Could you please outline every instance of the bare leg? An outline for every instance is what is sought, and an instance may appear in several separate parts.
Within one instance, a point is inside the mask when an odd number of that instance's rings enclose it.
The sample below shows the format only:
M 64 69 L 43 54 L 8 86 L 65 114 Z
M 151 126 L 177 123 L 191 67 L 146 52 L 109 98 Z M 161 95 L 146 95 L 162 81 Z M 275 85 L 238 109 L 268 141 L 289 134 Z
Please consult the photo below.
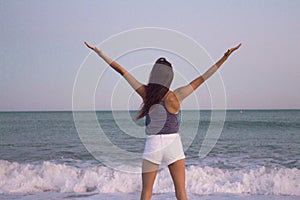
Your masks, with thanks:
M 158 165 L 153 163 L 146 160 L 143 160 L 142 167 L 142 187 L 141 200 L 150 200 L 152 196 L 152 192 L 153 186 L 157 173 L 158 169 Z
M 169 165 L 168 167 L 174 183 L 176 196 L 177 200 L 187 200 L 186 192 L 185 187 L 185 159 L 181 159 Z

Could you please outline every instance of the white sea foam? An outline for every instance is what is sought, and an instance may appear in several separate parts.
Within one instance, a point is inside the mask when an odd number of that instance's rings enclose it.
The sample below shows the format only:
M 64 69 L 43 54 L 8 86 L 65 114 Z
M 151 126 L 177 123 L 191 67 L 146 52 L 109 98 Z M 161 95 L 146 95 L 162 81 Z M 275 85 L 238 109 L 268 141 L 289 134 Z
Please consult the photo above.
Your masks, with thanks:
M 187 171 L 187 187 L 191 192 L 201 194 L 223 193 L 244 194 L 244 193 L 251 194 L 278 195 L 300 195 L 300 170 L 295 168 L 291 169 L 286 168 L 284 169 L 269 169 L 264 167 L 260 167 L 255 169 L 249 170 L 236 170 L 238 171 L 222 170 L 217 168 L 207 167 L 202 168 L 194 166 L 190 166 Z
M 109 168 L 101 166 L 80 168 L 46 161 L 39 165 L 27 164 L 22 164 L 0 160 L 0 194 L 13 194 L 17 193 L 24 194 L 33 194 L 43 192 L 76 193 L 88 192 L 109 193 L 133 193 L 141 190 L 141 176 L 137 174 L 130 174 L 113 170 Z M 270 169 L 263 167 L 250 170 L 225 170 L 217 168 L 194 166 L 189 166 L 186 171 L 187 185 L 188 193 L 201 194 L 229 193 L 234 194 L 254 194 L 275 195 L 293 195 L 300 196 L 300 170 L 295 168 L 293 169 L 284 168 L 280 169 Z M 154 193 L 169 193 L 174 191 L 172 180 L 167 169 L 163 169 L 159 173 L 154 186 Z

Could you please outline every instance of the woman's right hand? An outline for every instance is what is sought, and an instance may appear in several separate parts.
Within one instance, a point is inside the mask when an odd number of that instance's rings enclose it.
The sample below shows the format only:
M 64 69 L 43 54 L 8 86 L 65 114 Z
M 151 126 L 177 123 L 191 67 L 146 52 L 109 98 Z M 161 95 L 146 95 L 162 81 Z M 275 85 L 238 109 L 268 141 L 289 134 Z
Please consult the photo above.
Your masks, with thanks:
M 228 57 L 241 46 L 241 43 L 235 47 L 232 48 L 227 50 L 227 52 L 223 55 L 227 57 Z

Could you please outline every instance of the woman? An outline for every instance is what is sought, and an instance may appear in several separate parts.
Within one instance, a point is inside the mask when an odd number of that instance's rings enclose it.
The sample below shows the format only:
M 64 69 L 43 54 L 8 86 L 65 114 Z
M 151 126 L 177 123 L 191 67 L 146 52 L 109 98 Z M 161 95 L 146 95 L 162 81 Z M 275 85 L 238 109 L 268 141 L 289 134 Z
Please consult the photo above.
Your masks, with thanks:
M 157 173 L 159 165 L 163 162 L 167 163 L 175 187 L 176 199 L 187 200 L 185 186 L 185 158 L 179 134 L 178 133 L 178 123 L 177 114 L 180 108 L 181 102 L 194 91 L 212 75 L 216 72 L 221 65 L 226 61 L 231 54 L 241 46 L 241 44 L 228 50 L 220 60 L 203 74 L 195 79 L 187 85 L 179 88 L 173 91 L 169 90 L 170 85 L 173 79 L 173 74 L 172 65 L 164 58 L 159 58 L 154 65 L 150 74 L 148 85 L 143 85 L 138 81 L 120 65 L 107 56 L 99 49 L 85 42 L 86 46 L 94 51 L 115 70 L 120 73 L 143 99 L 143 105 L 137 116 L 138 119 L 146 116 L 146 130 L 147 138 L 143 155 L 142 172 L 142 187 L 141 200 L 151 199 L 153 186 Z

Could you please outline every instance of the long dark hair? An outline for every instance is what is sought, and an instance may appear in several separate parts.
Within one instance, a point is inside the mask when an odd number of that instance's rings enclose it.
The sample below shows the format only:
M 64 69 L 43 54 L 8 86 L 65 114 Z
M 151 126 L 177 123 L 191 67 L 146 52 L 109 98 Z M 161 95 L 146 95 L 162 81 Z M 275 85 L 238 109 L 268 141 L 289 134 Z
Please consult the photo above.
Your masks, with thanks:
M 155 63 L 150 74 L 149 81 L 147 85 L 146 86 L 146 96 L 143 103 L 142 107 L 136 117 L 138 119 L 142 118 L 147 115 L 151 107 L 155 104 L 156 104 L 160 103 L 163 98 L 167 93 L 169 90 L 170 85 L 173 79 L 173 72 L 171 63 L 170 63 L 164 58 L 159 58 Z

